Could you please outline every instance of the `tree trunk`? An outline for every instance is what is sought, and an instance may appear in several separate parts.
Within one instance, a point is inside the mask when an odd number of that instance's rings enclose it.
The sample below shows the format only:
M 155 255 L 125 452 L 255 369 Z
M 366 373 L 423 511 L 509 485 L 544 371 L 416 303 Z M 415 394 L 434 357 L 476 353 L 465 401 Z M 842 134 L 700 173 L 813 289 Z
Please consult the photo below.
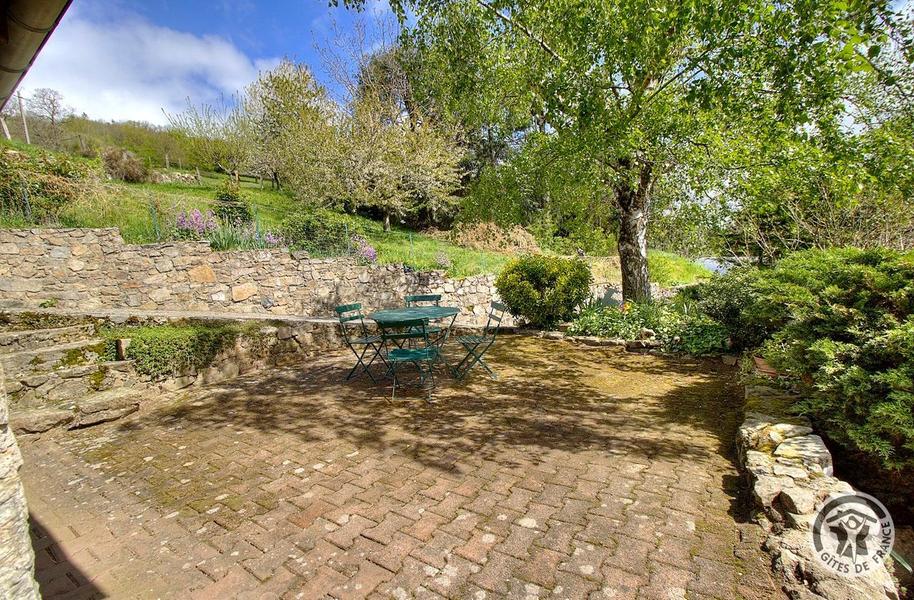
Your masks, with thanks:
M 647 228 L 653 180 L 651 164 L 647 163 L 640 167 L 637 186 L 633 186 L 629 180 L 618 183 L 615 190 L 616 200 L 620 214 L 618 249 L 621 266 L 623 301 L 648 302 L 651 298 L 647 257 Z
M 390 218 L 390 214 L 385 212 L 384 217 L 384 231 L 388 233 L 391 229 Z

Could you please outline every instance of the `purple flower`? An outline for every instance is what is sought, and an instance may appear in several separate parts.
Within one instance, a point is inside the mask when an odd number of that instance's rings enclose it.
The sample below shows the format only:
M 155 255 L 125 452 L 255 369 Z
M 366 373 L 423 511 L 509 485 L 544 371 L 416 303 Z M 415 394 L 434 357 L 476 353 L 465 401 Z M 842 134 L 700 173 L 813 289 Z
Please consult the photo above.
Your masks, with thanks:
M 272 232 L 267 231 L 264 235 L 264 242 L 268 245 L 272 246 L 276 246 L 281 244 L 281 238 Z
M 357 253 L 360 258 L 369 263 L 375 263 L 377 260 L 377 253 L 375 249 L 370 245 L 367 244 L 360 247 Z
M 377 260 L 377 251 L 369 242 L 366 238 L 358 235 L 351 236 L 351 241 L 356 248 L 355 255 L 362 261 L 368 263 L 375 263 Z

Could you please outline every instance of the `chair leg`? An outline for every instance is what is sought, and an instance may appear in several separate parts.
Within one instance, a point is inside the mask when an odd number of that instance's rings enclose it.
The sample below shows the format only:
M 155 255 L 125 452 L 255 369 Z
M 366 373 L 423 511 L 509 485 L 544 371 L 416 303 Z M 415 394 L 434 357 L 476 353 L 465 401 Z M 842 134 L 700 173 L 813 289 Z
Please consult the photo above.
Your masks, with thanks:
M 471 348 L 467 346 L 468 353 L 461 365 L 472 357 L 467 364 L 463 371 L 459 374 L 458 379 L 463 379 L 476 364 L 480 364 L 489 374 L 492 378 L 496 380 L 498 379 L 497 375 L 487 364 L 483 358 L 487 350 L 491 347 L 492 343 L 488 343 L 482 350 L 477 352 L 481 344 L 477 344 Z
M 360 355 L 353 347 L 352 349 L 357 358 L 357 362 L 350 371 L 345 379 L 348 381 L 356 376 L 358 368 L 361 366 L 362 370 L 371 378 L 374 383 L 375 380 L 373 376 L 370 372 L 363 360 L 370 346 L 365 345 Z
M 395 395 L 397 382 L 396 363 L 391 361 L 390 366 L 390 371 L 392 375 L 393 380 L 391 401 L 395 400 Z

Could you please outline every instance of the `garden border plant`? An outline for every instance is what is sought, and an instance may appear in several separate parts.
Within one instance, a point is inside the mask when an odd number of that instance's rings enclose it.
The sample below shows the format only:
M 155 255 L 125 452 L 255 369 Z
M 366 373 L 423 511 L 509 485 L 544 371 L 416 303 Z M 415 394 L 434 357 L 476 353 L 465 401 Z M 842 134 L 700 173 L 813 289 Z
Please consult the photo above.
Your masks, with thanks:
M 795 411 L 809 416 L 828 437 L 851 453 L 859 453 L 889 472 L 914 471 L 914 252 L 902 253 L 886 249 L 837 248 L 828 250 L 809 250 L 789 255 L 768 269 L 745 268 L 698 287 L 693 293 L 700 308 L 725 325 L 741 348 L 756 350 L 800 391 L 803 399 L 794 406 Z
M 137 372 L 154 380 L 161 380 L 181 375 L 209 366 L 220 352 L 232 346 L 240 336 L 257 339 L 257 324 L 217 323 L 202 321 L 187 321 L 158 325 L 125 326 L 106 329 L 100 333 L 106 339 L 104 360 L 117 360 L 117 339 L 130 339 L 124 358 L 134 361 L 134 367 Z
M 583 260 L 541 255 L 526 255 L 509 262 L 495 280 L 495 286 L 501 299 L 513 315 L 522 317 L 534 327 L 548 327 L 573 318 L 576 310 L 590 298 L 590 286 L 593 280 L 589 267 Z

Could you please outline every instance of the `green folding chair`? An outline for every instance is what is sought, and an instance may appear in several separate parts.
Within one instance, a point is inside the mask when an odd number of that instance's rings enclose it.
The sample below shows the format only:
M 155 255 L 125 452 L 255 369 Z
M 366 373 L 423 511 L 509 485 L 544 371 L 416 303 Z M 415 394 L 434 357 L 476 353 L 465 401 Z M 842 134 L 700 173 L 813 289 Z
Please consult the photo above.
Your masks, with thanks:
M 434 366 L 439 354 L 439 348 L 429 338 L 428 323 L 426 319 L 408 319 L 402 321 L 378 323 L 379 328 L 386 352 L 386 361 L 388 365 L 387 375 L 393 378 L 392 399 L 394 399 L 398 381 L 398 367 L 410 363 L 415 365 L 419 375 L 420 385 L 424 384 L 427 379 L 431 379 L 432 385 L 429 389 L 429 400 L 431 396 L 431 390 L 435 387 Z
M 498 377 L 483 359 L 484 355 L 494 344 L 507 308 L 502 304 L 492 301 L 487 322 L 482 335 L 455 336 L 456 341 L 462 345 L 468 353 L 452 370 L 453 376 L 458 380 L 462 380 L 474 366 L 478 364 L 484 368 L 494 380 Z
M 407 307 L 419 306 L 427 303 L 434 306 L 440 306 L 440 302 L 442 297 L 440 294 L 420 294 L 418 295 L 406 295 L 405 302 Z M 442 338 L 442 328 L 435 325 L 430 325 L 427 329 L 429 334 L 433 337 L 433 342 L 440 347 L 444 340 Z
M 347 381 L 355 377 L 362 372 L 366 373 L 372 381 L 377 382 L 370 370 L 370 367 L 376 359 L 380 358 L 382 362 L 386 362 L 382 352 L 384 348 L 384 344 L 380 335 L 371 335 L 366 327 L 362 313 L 360 303 L 336 306 L 335 310 L 338 316 L 341 334 L 346 344 L 356 357 L 357 361 L 346 377 Z M 370 357 L 368 363 L 364 362 L 366 356 Z M 352 327 L 355 323 L 356 327 Z
M 405 298 L 406 306 L 409 307 L 418 305 L 421 303 L 431 303 L 435 306 L 440 306 L 441 296 L 440 294 L 425 294 L 421 295 L 407 295 Z

